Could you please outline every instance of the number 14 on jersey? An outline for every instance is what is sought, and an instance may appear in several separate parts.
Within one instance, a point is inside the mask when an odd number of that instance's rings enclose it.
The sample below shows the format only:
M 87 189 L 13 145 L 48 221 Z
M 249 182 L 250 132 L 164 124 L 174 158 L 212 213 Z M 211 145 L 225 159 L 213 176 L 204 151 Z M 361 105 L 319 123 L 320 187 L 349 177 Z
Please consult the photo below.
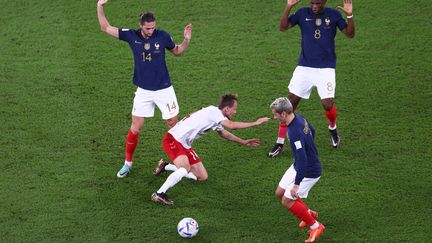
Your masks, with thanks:
M 174 102 L 170 105 L 171 104 L 166 104 L 167 107 L 169 112 L 173 111 L 171 110 L 176 110 L 177 108 L 176 103 Z

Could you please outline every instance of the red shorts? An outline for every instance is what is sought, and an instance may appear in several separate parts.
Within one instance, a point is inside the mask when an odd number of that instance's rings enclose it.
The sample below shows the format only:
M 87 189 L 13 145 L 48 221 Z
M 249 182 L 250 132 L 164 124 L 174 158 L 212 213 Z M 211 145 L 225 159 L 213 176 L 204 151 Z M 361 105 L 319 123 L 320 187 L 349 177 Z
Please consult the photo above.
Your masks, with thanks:
M 170 159 L 173 161 L 179 156 L 182 155 L 186 155 L 188 158 L 190 166 L 191 165 L 196 164 L 201 162 L 200 158 L 198 156 L 193 149 L 193 148 L 188 149 L 184 148 L 182 144 L 175 139 L 171 134 L 167 132 L 162 141 L 162 145 L 164 150 Z

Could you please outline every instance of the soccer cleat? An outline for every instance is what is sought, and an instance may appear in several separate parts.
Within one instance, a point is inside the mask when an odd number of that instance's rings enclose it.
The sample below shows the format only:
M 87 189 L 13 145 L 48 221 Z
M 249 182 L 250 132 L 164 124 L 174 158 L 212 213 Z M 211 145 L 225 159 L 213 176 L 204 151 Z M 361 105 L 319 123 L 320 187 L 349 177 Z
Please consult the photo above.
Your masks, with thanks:
M 158 176 L 159 175 L 163 172 L 165 171 L 165 166 L 168 165 L 168 161 L 167 163 L 166 161 L 162 159 L 158 162 L 157 166 L 154 169 L 152 173 L 154 176 Z
M 309 212 L 314 219 L 317 219 L 318 215 L 318 213 L 316 211 L 310 210 L 310 212 Z M 306 222 L 302 220 L 299 224 L 298 226 L 301 228 L 303 228 L 307 226 L 307 223 Z
M 280 154 L 283 150 L 283 144 L 276 143 L 273 148 L 268 154 L 268 156 L 272 158 L 275 157 Z
M 170 200 L 164 192 L 160 193 L 154 192 L 151 197 L 151 199 L 153 202 L 157 202 L 166 205 L 173 205 L 174 203 L 174 201 Z
M 317 240 L 321 234 L 323 234 L 325 230 L 325 228 L 323 224 L 319 223 L 319 225 L 316 229 L 312 230 L 313 229 L 309 230 L 310 237 L 309 235 L 309 238 L 304 242 L 315 242 L 315 240 Z
M 117 176 L 118 178 L 122 178 L 126 176 L 130 171 L 132 166 L 128 166 L 127 164 L 124 164 L 122 168 L 118 171 Z
M 340 142 L 340 138 L 338 134 L 336 127 L 335 129 L 329 129 L 329 134 L 330 132 L 332 145 L 334 148 L 338 148 L 336 147 L 338 146 Z

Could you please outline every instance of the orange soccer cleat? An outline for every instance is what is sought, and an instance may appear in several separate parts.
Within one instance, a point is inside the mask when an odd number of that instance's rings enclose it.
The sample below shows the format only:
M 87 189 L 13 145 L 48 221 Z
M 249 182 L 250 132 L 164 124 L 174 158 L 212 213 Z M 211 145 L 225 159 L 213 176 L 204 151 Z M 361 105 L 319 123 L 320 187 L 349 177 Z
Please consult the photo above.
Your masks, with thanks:
M 317 228 L 313 230 L 309 230 L 310 235 L 308 239 L 304 241 L 307 242 L 315 242 L 315 240 L 317 240 L 320 235 L 324 233 L 325 229 L 324 225 L 320 223 L 319 224 L 318 228 Z
M 310 212 L 309 212 L 314 219 L 317 219 L 318 215 L 318 213 L 316 211 L 310 210 Z M 301 228 L 303 228 L 307 226 L 307 223 L 306 222 L 302 220 L 299 224 L 298 226 Z

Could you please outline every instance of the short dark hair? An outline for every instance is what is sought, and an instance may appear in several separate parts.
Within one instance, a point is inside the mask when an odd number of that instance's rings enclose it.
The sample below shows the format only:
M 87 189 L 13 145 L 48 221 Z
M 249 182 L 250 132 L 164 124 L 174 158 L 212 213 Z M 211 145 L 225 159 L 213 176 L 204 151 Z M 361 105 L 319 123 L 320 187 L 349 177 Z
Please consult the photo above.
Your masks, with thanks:
M 235 104 L 233 103 L 238 101 L 238 96 L 235 94 L 228 93 L 220 97 L 220 101 L 218 107 L 218 108 L 222 110 L 223 108 L 227 107 L 231 107 Z
M 142 26 L 145 22 L 154 22 L 156 20 L 155 15 L 151 12 L 144 12 L 142 14 L 141 12 L 140 18 L 140 22 Z

